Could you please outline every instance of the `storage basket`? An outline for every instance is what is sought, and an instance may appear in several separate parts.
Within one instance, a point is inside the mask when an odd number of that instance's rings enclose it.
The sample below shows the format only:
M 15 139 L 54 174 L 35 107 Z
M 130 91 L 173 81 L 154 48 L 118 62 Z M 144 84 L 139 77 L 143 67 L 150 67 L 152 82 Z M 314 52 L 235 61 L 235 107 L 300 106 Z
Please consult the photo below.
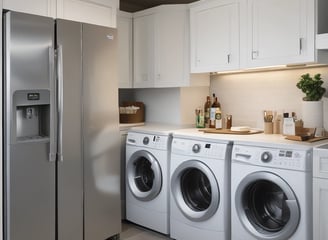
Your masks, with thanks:
M 120 107 L 120 123 L 140 123 L 145 121 L 145 110 L 143 102 L 123 102 Z

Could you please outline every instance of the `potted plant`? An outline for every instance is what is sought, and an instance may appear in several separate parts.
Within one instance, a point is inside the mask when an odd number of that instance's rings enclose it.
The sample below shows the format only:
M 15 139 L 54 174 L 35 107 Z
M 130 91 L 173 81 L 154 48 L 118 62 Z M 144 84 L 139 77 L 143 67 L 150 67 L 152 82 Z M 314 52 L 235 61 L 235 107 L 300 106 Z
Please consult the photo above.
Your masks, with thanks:
M 303 97 L 302 108 L 302 118 L 304 123 L 304 127 L 316 128 L 316 136 L 323 136 L 323 103 L 321 100 L 326 91 L 326 89 L 321 85 L 325 82 L 322 81 L 321 74 L 315 74 L 312 78 L 308 72 L 307 74 L 302 75 L 298 83 L 296 84 L 297 88 L 301 89 L 304 94 L 305 92 L 305 97 Z
M 301 76 L 300 81 L 295 85 L 300 89 L 301 89 L 303 93 L 307 96 L 303 97 L 304 102 L 305 101 L 320 101 L 326 91 L 326 89 L 322 87 L 323 82 L 321 78 L 321 74 L 317 74 L 312 78 L 309 73 L 308 73 Z

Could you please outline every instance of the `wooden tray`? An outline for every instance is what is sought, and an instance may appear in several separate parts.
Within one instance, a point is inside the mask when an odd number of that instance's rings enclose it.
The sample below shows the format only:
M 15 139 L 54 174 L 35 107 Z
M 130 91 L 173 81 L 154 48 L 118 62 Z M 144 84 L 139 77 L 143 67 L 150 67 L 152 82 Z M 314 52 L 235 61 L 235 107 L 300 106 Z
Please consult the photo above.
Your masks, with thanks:
M 312 142 L 314 142 L 322 140 L 328 139 L 328 137 L 312 137 L 312 138 L 309 136 L 301 136 L 287 135 L 285 138 L 285 139 L 297 141 Z
M 228 134 L 245 135 L 256 134 L 264 132 L 262 130 L 258 130 L 252 129 L 248 131 L 232 131 L 229 129 L 216 129 L 206 128 L 204 129 L 199 129 L 199 131 L 201 131 L 205 133 L 209 133 L 222 134 Z

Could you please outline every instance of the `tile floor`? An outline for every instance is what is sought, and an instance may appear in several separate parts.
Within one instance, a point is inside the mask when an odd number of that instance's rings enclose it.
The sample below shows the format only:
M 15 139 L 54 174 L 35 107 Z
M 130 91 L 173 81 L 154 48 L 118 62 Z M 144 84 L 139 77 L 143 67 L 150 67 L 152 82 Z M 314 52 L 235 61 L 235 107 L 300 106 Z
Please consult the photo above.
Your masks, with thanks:
M 170 238 L 168 236 L 149 230 L 142 227 L 134 224 L 127 221 L 123 221 L 122 226 L 122 232 L 120 235 L 120 240 L 170 240 Z

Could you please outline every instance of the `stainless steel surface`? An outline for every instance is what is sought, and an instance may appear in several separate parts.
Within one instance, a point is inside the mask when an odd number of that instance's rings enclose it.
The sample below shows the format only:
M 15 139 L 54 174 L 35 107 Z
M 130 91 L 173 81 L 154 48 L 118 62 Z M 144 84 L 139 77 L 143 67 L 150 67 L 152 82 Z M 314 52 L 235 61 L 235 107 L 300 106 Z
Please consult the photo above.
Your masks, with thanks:
M 57 139 L 58 145 L 58 150 L 57 148 L 59 161 L 63 161 L 63 111 L 64 107 L 63 84 L 63 46 L 58 44 L 57 49 L 57 93 L 58 99 L 57 97 L 58 126 L 58 130 L 57 128 L 58 134 L 58 141 Z M 73 69 L 72 74 L 74 70 L 77 74 L 78 73 L 80 69 L 78 68 L 71 68 Z M 57 43 L 59 42 L 59 38 L 63 36 L 64 35 L 58 35 L 57 38 Z M 57 21 L 57 26 L 59 25 L 61 21 Z M 59 33 L 58 29 L 58 26 L 57 28 L 57 34 Z M 81 54 L 77 54 L 77 56 L 81 56 Z M 75 55 L 72 51 L 73 56 L 76 56 Z M 65 53 L 69 52 L 67 50 Z M 75 87 L 77 86 L 73 86 L 71 87 Z M 69 88 L 67 89 L 71 89 L 73 88 Z M 66 64 L 69 65 L 71 64 Z
M 58 143 L 62 146 L 62 151 L 63 161 L 58 162 L 58 178 L 57 182 L 58 186 L 57 194 L 58 204 L 58 240 L 83 240 L 83 171 L 82 138 L 82 124 L 81 120 L 82 114 L 81 96 L 82 86 L 82 72 L 81 37 L 82 25 L 78 23 L 61 20 L 57 20 L 57 44 L 62 46 L 62 53 L 59 52 L 58 58 L 59 70 L 58 80 L 63 84 L 62 94 L 63 98 L 62 118 L 62 143 Z
M 56 117 L 57 113 L 56 91 L 55 76 L 55 65 L 54 61 L 55 59 L 54 46 L 50 46 L 48 50 L 49 54 L 49 64 L 50 68 L 49 75 L 50 95 L 50 117 L 49 121 L 50 125 L 50 138 L 49 161 L 56 161 L 57 153 L 57 119 Z M 50 28 L 53 29 L 54 27 Z
M 13 12 L 8 12 L 6 16 L 6 50 L 5 112 L 5 209 L 5 240 L 103 240 L 119 233 L 121 229 L 120 204 L 120 143 L 118 106 L 116 50 L 116 30 L 95 26 L 62 20 L 57 20 L 56 29 L 54 19 Z M 57 38 L 57 65 L 54 58 L 54 41 L 55 31 Z
M 49 63 L 49 48 L 53 48 L 53 41 L 54 35 L 52 19 L 11 12 L 5 14 L 5 95 L 5 156 L 4 187 L 5 195 L 5 239 L 16 240 L 24 239 L 29 240 L 42 239 L 55 240 L 55 215 L 55 162 L 48 162 L 49 152 L 49 137 L 44 137 L 27 139 L 20 141 L 17 135 L 16 122 L 16 107 L 18 103 L 14 101 L 14 96 L 21 98 L 16 93 L 21 90 L 30 90 L 33 92 L 41 90 L 51 90 L 50 82 L 51 70 L 52 68 Z M 30 101 L 32 105 L 39 101 Z
M 117 45 L 116 30 L 102 27 L 95 27 L 84 23 L 83 28 L 82 46 L 83 58 L 83 104 L 84 108 L 83 113 L 83 142 L 84 164 L 84 180 L 85 236 L 85 240 L 102 240 L 120 232 L 121 227 L 120 202 L 120 138 L 118 125 L 119 121 L 119 117 L 117 109 L 118 103 L 117 60 Z

